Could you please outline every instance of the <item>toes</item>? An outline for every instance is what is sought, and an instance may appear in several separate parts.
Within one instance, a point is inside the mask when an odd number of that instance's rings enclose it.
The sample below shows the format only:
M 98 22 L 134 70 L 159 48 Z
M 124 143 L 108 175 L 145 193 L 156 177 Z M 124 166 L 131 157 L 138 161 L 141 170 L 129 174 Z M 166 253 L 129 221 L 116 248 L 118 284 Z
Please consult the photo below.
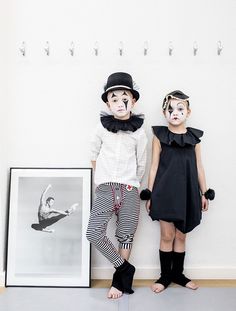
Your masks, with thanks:
M 158 283 L 156 283 L 152 285 L 151 288 L 154 293 L 158 293 L 162 292 L 165 288 L 162 284 Z
M 153 292 L 158 293 L 159 293 L 163 291 L 164 289 L 165 288 L 161 289 L 157 289 Z
M 117 289 L 113 287 L 111 287 L 110 291 L 108 293 L 107 297 L 110 299 L 117 299 L 121 297 L 123 293 Z
M 121 297 L 123 295 L 121 294 L 111 294 L 111 295 L 107 297 L 110 299 L 117 299 Z
M 191 281 L 189 282 L 184 286 L 190 289 L 194 290 L 198 289 L 198 286 L 193 282 Z

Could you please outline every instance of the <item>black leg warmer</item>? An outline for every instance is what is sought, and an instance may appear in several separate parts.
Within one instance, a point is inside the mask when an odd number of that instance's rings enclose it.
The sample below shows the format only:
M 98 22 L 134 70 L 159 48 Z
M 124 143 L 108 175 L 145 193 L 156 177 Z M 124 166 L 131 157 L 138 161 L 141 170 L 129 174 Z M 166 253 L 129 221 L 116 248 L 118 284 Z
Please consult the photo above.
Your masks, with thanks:
M 186 277 L 185 276 L 183 273 L 184 268 L 184 264 L 185 252 L 177 253 L 178 252 L 173 252 L 173 258 L 172 277 L 172 281 L 177 284 L 182 286 L 186 286 L 187 283 L 191 281 L 191 280 Z
M 113 286 L 118 289 L 125 293 L 131 294 L 135 292 L 133 290 L 132 288 L 133 278 L 135 271 L 135 267 L 125 260 L 123 264 L 121 266 L 117 267 L 115 272 L 113 276 L 112 286 Z
M 159 283 L 163 285 L 166 288 L 170 285 L 171 281 L 171 276 L 172 258 L 173 252 L 166 252 L 159 250 L 160 265 L 161 271 L 161 277 L 154 283 Z
M 116 270 L 113 275 L 112 286 L 121 291 L 124 292 L 124 290 L 122 285 L 121 278 L 119 273 L 120 272 Z

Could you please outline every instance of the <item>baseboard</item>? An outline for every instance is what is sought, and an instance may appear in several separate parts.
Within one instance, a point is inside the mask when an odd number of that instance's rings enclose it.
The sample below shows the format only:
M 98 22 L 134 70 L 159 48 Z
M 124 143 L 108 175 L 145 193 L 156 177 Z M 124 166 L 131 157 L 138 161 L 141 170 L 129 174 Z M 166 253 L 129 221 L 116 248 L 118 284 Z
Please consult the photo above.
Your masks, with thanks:
M 4 287 L 5 285 L 5 272 L 1 272 L 0 275 L 0 287 Z
M 185 274 L 189 277 L 193 279 L 207 279 L 211 280 L 212 279 L 236 279 L 236 267 L 225 267 L 219 266 L 221 267 L 205 267 L 191 268 L 185 267 Z M 140 267 L 136 267 L 135 279 L 155 279 L 160 274 L 160 270 L 156 268 L 149 268 L 145 267 L 141 268 Z M 111 267 L 92 267 L 92 279 L 111 279 L 111 278 L 115 270 Z
M 205 279 L 212 280 L 216 279 L 217 280 L 236 280 L 236 267 L 211 267 L 213 268 L 207 267 L 197 268 L 185 268 L 185 274 L 192 279 L 205 280 Z M 156 268 L 149 268 L 143 267 L 145 268 L 136 267 L 135 279 L 145 280 L 150 279 L 156 279 L 160 273 L 160 270 Z M 114 269 L 111 267 L 93 267 L 92 270 L 92 276 L 91 274 L 92 279 L 111 279 L 114 272 Z M 5 286 L 5 272 L 0 272 L 0 287 Z

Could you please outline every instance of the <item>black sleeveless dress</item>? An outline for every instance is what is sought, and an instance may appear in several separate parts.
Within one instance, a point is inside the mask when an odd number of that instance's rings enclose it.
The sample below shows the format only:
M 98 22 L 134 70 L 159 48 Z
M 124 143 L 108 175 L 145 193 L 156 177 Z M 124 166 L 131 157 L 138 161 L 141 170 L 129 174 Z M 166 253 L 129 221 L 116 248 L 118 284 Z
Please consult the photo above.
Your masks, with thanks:
M 152 128 L 155 136 L 160 140 L 162 150 L 161 151 L 159 164 L 153 188 L 151 200 L 150 217 L 154 220 L 162 220 L 174 223 L 175 227 L 182 232 L 185 233 L 189 232 L 200 224 L 202 212 L 201 211 L 201 197 L 198 179 L 198 177 L 195 150 L 195 145 L 200 142 L 199 138 L 203 135 L 203 131 L 188 127 L 186 134 L 176 134 L 172 132 L 165 126 L 153 126 Z

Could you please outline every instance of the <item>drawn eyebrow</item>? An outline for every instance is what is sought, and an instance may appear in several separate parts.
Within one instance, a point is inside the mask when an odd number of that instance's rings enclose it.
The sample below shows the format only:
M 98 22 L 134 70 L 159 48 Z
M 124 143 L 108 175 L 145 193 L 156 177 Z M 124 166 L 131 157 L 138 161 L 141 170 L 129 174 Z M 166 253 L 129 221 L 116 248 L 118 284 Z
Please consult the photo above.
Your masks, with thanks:
M 114 94 L 116 93 L 112 93 L 112 97 L 111 95 L 112 98 L 117 96 Z
M 182 102 L 177 103 L 177 106 L 181 104 L 184 105 L 184 104 L 183 100 Z
M 121 95 L 125 95 L 128 96 L 128 94 L 124 91 L 125 92 Z

